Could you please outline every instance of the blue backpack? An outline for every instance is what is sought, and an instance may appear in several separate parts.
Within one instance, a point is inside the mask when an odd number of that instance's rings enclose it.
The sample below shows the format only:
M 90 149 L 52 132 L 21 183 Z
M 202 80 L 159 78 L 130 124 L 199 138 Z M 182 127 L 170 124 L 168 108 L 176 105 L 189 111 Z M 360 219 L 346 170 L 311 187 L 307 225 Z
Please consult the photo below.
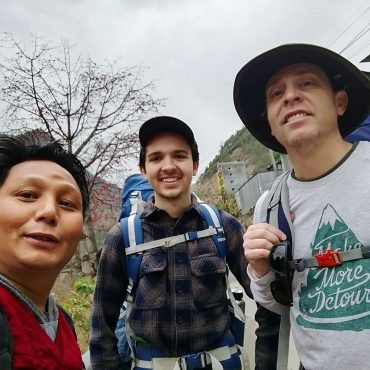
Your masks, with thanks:
M 138 284 L 140 266 L 142 258 L 142 252 L 151 248 L 164 247 L 171 247 L 181 242 L 191 240 L 195 240 L 206 237 L 212 237 L 220 256 L 226 261 L 227 246 L 221 222 L 221 217 L 217 208 L 211 205 L 199 201 L 200 210 L 202 215 L 210 228 L 199 231 L 191 231 L 184 234 L 161 239 L 145 243 L 140 215 L 148 199 L 153 193 L 153 189 L 147 180 L 140 174 L 135 174 L 128 177 L 124 184 L 122 192 L 122 206 L 121 213 L 119 217 L 124 243 L 126 255 L 126 263 L 129 279 L 126 300 L 121 308 L 115 332 L 117 339 L 117 345 L 119 354 L 122 362 L 128 366 L 131 361 L 131 357 L 135 350 L 135 337 L 126 319 L 129 315 L 134 301 L 135 291 Z M 245 318 L 244 314 L 236 302 L 230 288 L 227 276 L 226 277 L 229 300 L 230 324 L 230 329 L 237 344 L 243 345 L 244 340 Z
M 145 203 L 153 193 L 153 190 L 150 184 L 142 174 L 133 174 L 125 179 L 121 195 L 122 196 L 121 211 L 118 221 L 128 217 L 133 214 L 140 214 L 142 211 Z M 121 308 L 118 321 L 116 326 L 115 333 L 117 341 L 118 352 L 122 362 L 127 369 L 131 369 L 131 351 L 130 346 L 127 340 L 126 326 L 127 308 L 127 302 L 126 300 Z M 134 269 L 137 268 L 137 275 L 140 267 L 139 259 L 137 259 Z M 122 231 L 124 235 L 124 230 L 122 230 Z M 127 266 L 131 266 L 128 263 Z
M 119 221 L 124 218 L 129 216 L 131 214 L 137 214 L 141 213 L 143 205 L 153 193 L 153 189 L 150 184 L 143 175 L 139 174 L 134 174 L 126 178 L 123 186 L 122 193 L 122 199 L 121 212 L 119 217 Z

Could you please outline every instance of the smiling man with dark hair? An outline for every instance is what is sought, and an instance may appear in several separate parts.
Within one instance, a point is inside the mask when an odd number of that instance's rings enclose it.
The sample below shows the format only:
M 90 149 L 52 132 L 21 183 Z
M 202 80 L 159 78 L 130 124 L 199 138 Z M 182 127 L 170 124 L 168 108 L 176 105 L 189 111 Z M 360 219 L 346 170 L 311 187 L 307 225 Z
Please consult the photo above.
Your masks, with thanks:
M 246 292 L 250 294 L 246 260 L 243 255 L 242 241 L 243 229 L 239 222 L 226 212 L 204 204 L 191 192 L 191 183 L 198 170 L 199 162 L 198 148 L 192 131 L 188 125 L 175 117 L 161 116 L 150 119 L 141 126 L 139 136 L 141 146 L 140 169 L 153 188 L 153 192 L 140 216 L 143 243 L 138 246 L 153 244 L 153 248 L 144 249 L 141 256 L 140 275 L 135 290 L 130 286 L 130 265 L 127 261 L 124 240 L 129 238 L 124 234 L 119 223 L 110 230 L 106 238 L 99 263 L 93 306 L 90 342 L 92 369 L 106 369 L 131 368 L 127 362 L 120 364 L 119 350 L 115 330 L 121 307 L 127 297 L 133 302 L 126 321 L 136 340 L 133 369 L 171 369 L 176 364 L 189 370 L 212 369 L 211 355 L 221 363 L 224 369 L 237 370 L 242 368 L 240 352 L 230 328 L 230 318 L 227 297 L 227 286 L 226 263 Z M 220 221 L 221 228 L 211 227 L 203 207 L 211 208 L 213 217 Z M 208 233 L 213 229 L 218 232 L 214 236 Z M 129 294 L 134 290 L 134 300 Z
M 82 235 L 84 215 L 89 204 L 89 195 L 85 170 L 77 158 L 63 149 L 61 145 L 51 140 L 43 140 L 31 134 L 17 137 L 0 135 L 0 320 L 5 319 L 6 324 L 1 320 L 1 332 L 0 369 L 34 369 L 41 370 L 58 369 L 81 370 L 83 366 L 81 354 L 71 322 L 65 311 L 56 305 L 53 297 L 50 293 L 59 273 L 74 255 Z

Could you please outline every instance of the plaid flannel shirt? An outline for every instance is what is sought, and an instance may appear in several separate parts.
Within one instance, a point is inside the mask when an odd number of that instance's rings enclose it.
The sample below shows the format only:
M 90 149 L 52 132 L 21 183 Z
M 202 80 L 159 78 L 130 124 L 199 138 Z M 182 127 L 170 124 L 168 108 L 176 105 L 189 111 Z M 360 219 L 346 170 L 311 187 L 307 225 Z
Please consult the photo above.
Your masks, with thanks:
M 213 349 L 229 328 L 229 316 L 226 301 L 225 264 L 219 254 L 213 241 L 210 237 L 181 243 L 168 249 L 157 248 L 144 252 L 140 270 L 140 278 L 135 296 L 135 302 L 129 319 L 130 325 L 136 336 L 149 343 L 154 343 L 171 357 Z M 100 259 L 93 305 L 90 338 L 90 352 L 93 369 L 120 369 L 119 359 L 114 332 L 122 303 L 125 299 L 128 280 L 126 269 L 125 251 L 120 225 L 116 224 L 107 234 Z M 150 202 L 141 216 L 145 242 L 197 230 L 209 228 L 199 212 L 197 202 L 193 197 L 191 205 L 178 220 L 174 220 L 165 212 L 157 208 Z M 227 242 L 227 261 L 231 271 L 249 296 L 251 296 L 249 285 L 250 281 L 246 271 L 247 263 L 243 253 L 242 243 L 243 229 L 239 222 L 226 212 L 221 211 L 222 224 Z M 267 330 L 264 342 L 270 339 Z M 269 353 L 264 353 L 263 357 L 270 357 Z

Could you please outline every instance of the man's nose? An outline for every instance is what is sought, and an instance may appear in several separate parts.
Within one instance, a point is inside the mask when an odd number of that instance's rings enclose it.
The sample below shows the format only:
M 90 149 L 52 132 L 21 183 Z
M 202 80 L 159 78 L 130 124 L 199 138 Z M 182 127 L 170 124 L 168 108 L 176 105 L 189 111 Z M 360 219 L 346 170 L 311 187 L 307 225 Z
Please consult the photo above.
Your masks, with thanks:
M 56 225 L 58 222 L 57 204 L 55 200 L 50 197 L 47 198 L 43 199 L 38 203 L 39 208 L 37 209 L 36 216 L 36 221 L 40 222 L 44 222 L 48 223 L 52 225 Z
M 162 166 L 162 169 L 168 170 L 172 169 L 176 167 L 175 162 L 173 159 L 174 158 L 167 157 L 169 158 L 164 158 Z
M 296 87 L 292 86 L 288 86 L 290 87 L 287 87 L 285 92 L 284 101 L 285 105 L 287 105 L 293 102 L 300 101 L 301 97 L 299 91 Z

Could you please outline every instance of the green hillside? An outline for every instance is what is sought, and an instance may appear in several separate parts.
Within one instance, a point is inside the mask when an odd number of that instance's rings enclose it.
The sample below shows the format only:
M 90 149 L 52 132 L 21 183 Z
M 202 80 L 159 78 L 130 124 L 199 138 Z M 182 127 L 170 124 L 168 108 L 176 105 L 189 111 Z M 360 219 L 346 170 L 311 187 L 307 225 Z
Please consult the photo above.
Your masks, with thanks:
M 265 170 L 272 163 L 268 149 L 261 144 L 244 128 L 242 128 L 229 138 L 220 149 L 219 153 L 214 158 L 207 167 L 201 177 L 201 180 L 205 180 L 210 178 L 217 172 L 217 163 L 222 162 L 247 161 L 247 165 L 252 169 L 253 174 L 257 172 Z

